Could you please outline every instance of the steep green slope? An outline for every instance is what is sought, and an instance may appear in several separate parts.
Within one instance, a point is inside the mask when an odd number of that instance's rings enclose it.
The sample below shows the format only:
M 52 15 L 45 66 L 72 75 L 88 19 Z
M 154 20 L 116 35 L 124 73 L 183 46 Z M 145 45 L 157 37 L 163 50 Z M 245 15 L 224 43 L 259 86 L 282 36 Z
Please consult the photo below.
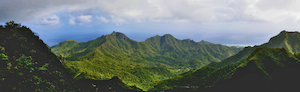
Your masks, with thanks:
M 268 43 L 267 43 L 262 46 L 275 47 L 282 47 L 286 49 L 292 53 L 299 53 L 300 51 L 300 35 L 298 31 L 293 32 L 289 32 L 284 30 L 285 31 L 281 31 L 278 35 L 271 38 Z
M 296 89 L 297 87 L 292 84 L 280 84 L 287 80 L 294 80 L 300 82 L 298 71 L 300 70 L 299 63 L 299 59 L 295 57 L 296 55 L 291 54 L 291 53 L 283 48 L 275 48 L 259 47 L 252 52 L 246 59 L 244 63 L 239 62 L 232 64 L 226 66 L 219 69 L 207 66 L 191 72 L 173 78 L 158 82 L 155 87 L 149 91 L 160 91 L 181 92 L 194 91 L 198 92 L 202 91 L 206 92 L 227 91 L 232 91 L 236 92 L 241 91 L 253 91 L 258 90 L 262 91 L 291 90 L 284 88 L 289 88 Z M 284 75 L 293 75 L 293 77 L 289 76 Z M 294 79 L 288 79 L 289 77 Z
M 65 56 L 67 56 L 71 53 L 67 51 L 73 51 L 71 49 L 75 47 L 76 47 L 80 46 L 77 44 L 79 43 L 73 40 L 68 40 L 63 42 L 62 42 L 55 46 L 56 47 L 58 48 L 55 48 L 51 49 L 54 54 L 59 54 L 59 52 L 63 52 L 60 54 L 64 57 Z
M 246 62 L 241 65 L 235 72 L 230 79 L 227 79 L 217 84 L 217 86 L 206 89 L 200 89 L 196 91 L 207 91 L 211 92 L 220 91 L 230 91 L 237 92 L 244 91 L 248 92 L 259 91 L 270 91 L 275 92 L 275 91 L 279 92 L 286 91 L 293 91 L 298 90 L 298 86 L 294 84 L 296 84 L 300 82 L 299 76 L 300 78 L 299 70 L 300 70 L 299 59 L 297 58 L 287 50 L 283 48 L 275 48 L 269 49 L 271 48 L 262 47 L 264 48 L 259 48 L 254 51 L 247 59 Z
M 74 44 L 66 45 L 59 45 L 62 44 L 67 44 L 70 42 L 66 41 L 62 42 L 58 45 L 51 47 L 53 51 L 57 51 L 59 53 L 56 55 L 63 54 L 69 62 L 64 62 L 65 67 L 71 72 L 73 73 L 74 78 L 81 79 L 81 78 L 96 79 L 109 79 L 113 77 L 113 76 L 117 76 L 124 81 L 127 85 L 135 85 L 146 90 L 153 87 L 152 82 L 157 81 L 163 79 L 169 78 L 177 74 L 188 71 L 191 69 L 196 69 L 208 64 L 210 62 L 215 61 L 219 61 L 234 54 L 240 50 L 240 48 L 230 47 L 225 46 L 218 44 L 213 44 L 205 41 L 197 42 L 188 39 L 184 40 L 179 40 L 175 38 L 169 34 L 162 36 L 155 36 L 150 38 L 143 42 L 139 42 L 132 40 L 122 33 L 118 32 L 114 32 L 112 33 L 87 42 L 82 42 L 75 45 Z M 69 48 L 69 50 L 58 51 L 62 48 Z
M 236 54 L 228 58 L 224 59 L 220 62 L 212 62 L 206 66 L 209 66 L 219 68 L 223 67 L 227 65 L 236 63 L 237 62 L 244 62 L 247 57 L 255 50 L 253 49 L 255 49 L 259 46 L 252 47 L 248 46 L 250 47 L 246 47 L 242 50 Z
M 13 92 L 20 91 L 24 92 L 45 91 L 57 92 L 66 91 L 70 91 L 74 92 L 78 91 L 80 92 L 95 91 L 107 92 L 108 91 L 127 91 L 131 92 L 136 91 L 143 91 L 133 86 L 128 86 L 116 77 L 112 79 L 106 80 L 90 80 L 86 81 L 78 80 L 74 80 L 62 64 L 59 59 L 61 59 L 51 52 L 50 48 L 34 33 L 30 29 L 25 26 L 21 26 L 21 24 L 17 24 L 12 21 L 5 24 L 7 25 L 0 25 L 0 79 L 0 90 L 6 92 Z M 71 47 L 74 45 L 66 45 L 65 46 Z
M 288 32 L 284 30 L 277 35 L 273 37 L 269 40 L 270 41 L 261 45 L 260 46 L 265 46 L 273 48 L 279 47 L 277 48 L 284 48 L 290 52 L 293 53 L 299 53 L 300 51 L 300 36 L 299 32 Z M 245 61 L 245 57 L 248 57 L 253 51 L 255 49 L 259 46 L 256 46 L 252 47 L 246 47 L 235 55 L 232 56 L 223 60 L 220 62 L 213 62 L 207 65 L 213 67 L 220 68 L 229 64 L 231 64 L 237 62 L 243 62 Z
M 65 75 L 68 74 L 67 72 L 57 58 L 51 51 L 43 41 L 39 39 L 39 37 L 28 28 L 15 23 L 13 21 L 5 23 L 7 24 L 0 27 L 0 44 L 1 50 L 0 54 L 2 59 L 1 60 L 1 70 L 0 74 L 1 80 L 0 87 L 1 91 L 5 91 L 9 92 L 16 91 L 65 91 L 63 90 L 70 91 L 75 91 L 79 90 L 70 79 L 71 76 Z

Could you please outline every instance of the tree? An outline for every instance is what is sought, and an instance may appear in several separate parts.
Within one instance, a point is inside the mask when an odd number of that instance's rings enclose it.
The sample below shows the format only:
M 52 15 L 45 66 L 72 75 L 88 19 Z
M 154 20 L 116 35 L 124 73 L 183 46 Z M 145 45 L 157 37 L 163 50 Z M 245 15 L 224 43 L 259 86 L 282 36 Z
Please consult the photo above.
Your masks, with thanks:
M 6 23 L 5 28 L 10 27 L 15 27 L 16 28 L 21 27 L 21 23 L 16 23 L 13 21 L 9 21 L 11 22 L 6 22 L 5 25 Z

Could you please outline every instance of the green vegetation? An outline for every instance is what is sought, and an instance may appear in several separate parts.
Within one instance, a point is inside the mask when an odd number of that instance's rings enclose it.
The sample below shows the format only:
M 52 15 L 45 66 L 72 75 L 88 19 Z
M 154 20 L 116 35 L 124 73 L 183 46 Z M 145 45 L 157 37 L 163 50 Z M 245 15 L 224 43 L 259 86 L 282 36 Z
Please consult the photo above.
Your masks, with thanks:
M 168 34 L 161 36 L 155 36 L 150 38 L 143 42 L 133 41 L 123 34 L 115 31 L 111 34 L 99 37 L 97 39 L 86 42 L 78 42 L 71 40 L 62 42 L 50 49 L 36 34 L 26 27 L 12 21 L 0 26 L 0 90 L 9 92 L 16 91 L 75 91 L 84 92 L 91 91 L 102 92 L 115 91 L 120 92 L 124 91 L 128 92 L 153 91 L 194 91 L 198 92 L 203 91 L 242 91 L 246 89 L 249 91 L 257 91 L 257 89 L 263 89 L 259 91 L 286 91 L 298 89 L 298 86 L 293 84 L 300 82 L 298 73 L 300 68 L 299 32 L 289 32 L 283 31 L 278 35 L 271 38 L 269 42 L 259 46 L 249 47 L 245 47 L 241 52 L 239 48 L 225 46 L 218 44 L 213 44 L 205 41 L 195 42 L 189 39 L 179 40 Z
M 288 51 L 283 48 L 276 48 L 260 47 L 256 49 L 245 59 L 244 63 L 239 62 L 232 64 L 230 64 L 221 68 L 215 68 L 207 66 L 200 68 L 201 69 L 191 71 L 174 77 L 170 79 L 165 80 L 158 82 L 155 88 L 149 90 L 152 91 L 167 91 L 165 90 L 172 91 L 179 91 L 177 90 L 186 91 L 191 91 L 207 89 L 211 89 L 211 87 L 215 89 L 214 87 L 217 86 L 222 83 L 227 83 L 245 76 L 241 76 L 247 74 L 256 73 L 260 74 L 262 79 L 272 81 L 276 81 L 281 80 L 276 77 L 281 74 L 273 73 L 276 71 L 285 69 L 290 68 L 289 66 L 297 65 L 300 61 L 292 54 Z M 252 80 L 251 77 L 247 78 Z M 296 56 L 299 55 L 298 53 Z M 238 85 L 234 83 L 233 83 L 233 84 Z
M 208 64 L 208 66 L 217 67 L 215 68 L 220 68 L 229 64 L 232 64 L 236 62 L 241 62 L 245 61 L 245 60 L 256 48 L 261 47 L 268 46 L 266 47 L 277 48 L 284 48 L 290 52 L 294 54 L 295 54 L 300 52 L 300 36 L 299 32 L 288 32 L 284 30 L 277 35 L 273 37 L 269 40 L 270 41 L 259 46 L 249 47 L 251 46 L 246 47 L 235 55 L 232 56 L 223 60 L 220 62 L 215 62 Z
M 51 51 L 46 44 L 44 44 L 42 40 L 38 37 L 36 33 L 34 33 L 28 28 L 19 24 L 15 23 L 13 21 L 5 23 L 7 25 L 0 25 L 0 50 L 1 48 L 0 54 L 1 62 L 0 78 L 2 79 L 0 82 L 0 89 L 3 91 L 60 91 L 68 90 L 71 91 L 79 90 L 74 85 L 72 81 L 71 82 L 67 76 L 67 72 L 63 70 L 63 66 L 59 62 L 56 56 Z M 63 80 L 65 81 L 58 81 Z
M 246 47 L 242 50 L 236 54 L 228 58 L 224 59 L 220 62 L 213 62 L 207 65 L 208 66 L 219 68 L 221 68 L 227 65 L 236 63 L 237 62 L 241 62 L 245 61 L 245 60 L 254 50 L 254 49 L 259 47 L 260 46 L 257 46 L 253 47 Z
M 71 53 L 67 53 L 70 49 L 76 46 L 78 46 L 78 42 L 77 42 L 73 40 L 69 40 L 65 41 L 57 45 L 59 47 L 57 48 L 52 49 L 52 52 L 55 54 L 59 54 L 59 52 L 67 52 L 65 53 L 61 53 L 61 55 L 66 56 L 67 56 Z
M 283 48 L 278 48 L 270 49 L 266 47 L 261 47 L 263 48 L 258 48 L 253 51 L 247 59 L 245 63 L 241 66 L 246 66 L 248 62 L 253 61 L 255 61 L 256 66 L 260 69 L 268 76 L 272 79 L 272 78 L 268 73 L 275 69 L 285 68 L 287 64 L 294 64 L 299 62 L 299 61 L 295 56 L 285 49 Z
M 259 46 L 250 47 L 250 46 L 246 47 L 241 51 L 237 53 L 237 54 L 225 59 L 220 62 L 212 62 L 205 67 L 200 68 L 200 69 L 188 72 L 170 79 L 165 80 L 158 82 L 155 88 L 149 90 L 152 91 L 162 91 L 166 90 L 171 91 L 213 91 L 211 90 L 218 91 L 225 91 L 223 90 L 215 90 L 218 89 L 228 89 L 226 90 L 237 89 L 229 86 L 230 85 L 234 87 L 244 82 L 239 83 L 234 81 L 236 79 L 243 79 L 252 81 L 251 77 L 246 77 L 241 75 L 257 76 L 254 74 L 259 74 L 260 78 L 252 80 L 254 81 L 263 82 L 260 84 L 268 85 L 272 85 L 268 82 L 274 83 L 273 87 L 280 85 L 283 86 L 278 89 L 288 87 L 276 82 L 280 81 L 282 80 L 278 78 L 284 78 L 279 75 L 283 75 L 282 71 L 286 71 L 289 75 L 294 73 L 289 73 L 291 71 L 288 71 L 291 67 L 299 67 L 297 63 L 299 62 L 299 56 L 300 58 L 299 50 L 300 34 L 297 32 L 291 32 L 283 31 L 276 36 L 272 37 L 268 43 L 263 44 Z M 197 77 L 195 76 L 202 73 L 206 76 L 201 76 Z M 280 71 L 282 74 L 277 73 L 274 71 Z M 198 73 L 194 71 L 207 71 L 205 72 L 198 72 Z M 240 87 L 241 89 L 244 88 L 246 89 L 248 87 Z M 264 86 L 264 89 L 270 88 L 265 86 Z M 206 70 L 208 69 L 212 69 L 214 71 Z M 297 69 L 292 70 L 297 72 Z M 264 81 L 269 79 L 269 82 Z M 213 67 L 219 68 L 217 69 L 211 67 Z M 223 86 L 217 86 L 222 84 Z M 252 85 L 257 85 L 256 83 Z M 226 85 L 223 85 L 225 83 Z
M 197 42 L 188 39 L 184 40 L 179 40 L 175 38 L 169 34 L 162 36 L 156 36 L 149 38 L 143 42 L 139 42 L 131 40 L 127 36 L 122 33 L 118 32 L 113 32 L 111 34 L 99 37 L 97 39 L 86 42 L 77 42 L 72 40 L 64 41 L 56 45 L 51 47 L 53 52 L 57 55 L 61 55 L 66 58 L 67 62 L 63 62 L 64 66 L 73 74 L 74 78 L 79 79 L 93 79 L 97 80 L 110 79 L 114 76 L 117 76 L 127 84 L 130 85 L 135 85 L 145 90 L 153 88 L 152 82 L 173 77 L 174 75 L 182 73 L 193 69 L 197 69 L 208 64 L 213 61 L 219 61 L 232 55 L 238 52 L 240 48 L 233 47 L 229 47 L 218 44 L 213 44 L 205 41 Z
M 188 91 L 192 91 L 199 88 L 204 88 L 211 87 L 217 84 L 218 82 L 231 77 L 234 72 L 235 71 L 237 66 L 241 64 L 239 63 L 235 63 L 237 64 L 231 64 L 221 68 L 220 69 L 212 67 L 206 66 L 196 70 L 190 71 L 186 73 L 176 76 L 172 78 L 157 82 L 154 88 L 149 90 L 150 92 L 155 91 L 177 90 L 188 89 Z
M 280 47 L 284 48 L 290 52 L 294 54 L 295 53 L 299 53 L 300 51 L 300 35 L 298 31 L 292 32 L 288 32 L 284 30 L 282 31 L 277 35 L 271 38 L 268 43 L 263 44 L 263 46 L 272 47 Z
M 36 33 L 32 32 L 30 29 L 25 26 L 21 26 L 21 24 L 14 23 L 14 21 L 5 23 L 7 25 L 0 25 L 0 87 L 0 91 L 11 92 L 21 91 L 23 92 L 46 91 L 72 91 L 70 92 L 78 91 L 82 92 L 91 91 L 99 91 L 103 92 L 110 91 L 120 91 L 120 90 L 133 92 L 138 91 L 143 91 L 138 88 L 134 86 L 128 86 L 123 83 L 122 80 L 118 80 L 118 78 L 100 81 L 90 80 L 92 81 L 83 82 L 80 80 L 74 80 L 62 64 L 60 58 L 51 52 L 51 49 L 38 37 Z

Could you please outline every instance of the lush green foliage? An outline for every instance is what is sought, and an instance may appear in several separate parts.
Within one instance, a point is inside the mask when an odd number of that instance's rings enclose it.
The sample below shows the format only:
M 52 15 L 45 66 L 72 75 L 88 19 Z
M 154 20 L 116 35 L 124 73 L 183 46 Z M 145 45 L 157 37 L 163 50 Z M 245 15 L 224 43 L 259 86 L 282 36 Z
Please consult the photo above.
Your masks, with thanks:
M 217 63 L 217 62 L 210 63 L 208 66 L 217 67 L 215 68 L 220 68 L 229 64 L 232 64 L 236 62 L 241 62 L 245 61 L 246 57 L 248 57 L 253 51 L 255 49 L 259 47 L 263 47 L 265 46 L 273 48 L 284 48 L 290 52 L 294 54 L 300 52 L 300 36 L 299 32 L 288 32 L 284 30 L 277 35 L 271 38 L 268 43 L 265 43 L 259 46 L 250 47 L 246 47 L 241 51 L 237 53 L 238 54 L 232 56 Z
M 299 64 L 300 55 L 299 50 L 299 33 L 282 31 L 280 34 L 272 38 L 269 42 L 259 46 L 245 48 L 237 54 L 229 58 L 225 58 L 236 53 L 240 49 L 210 43 L 205 41 L 197 42 L 188 39 L 184 40 L 179 40 L 169 35 L 151 37 L 144 42 L 137 42 L 130 39 L 121 33 L 115 32 L 109 35 L 103 36 L 91 41 L 79 43 L 71 40 L 62 42 L 58 45 L 52 47 L 52 51 L 65 57 L 70 61 L 62 60 L 65 58 L 60 58 L 53 54 L 47 45 L 34 33 L 28 28 L 12 21 L 0 26 L 0 90 L 12 92 L 13 91 L 108 91 L 142 91 L 140 88 L 151 91 L 204 91 L 201 89 L 231 89 L 234 87 L 247 84 L 247 82 L 243 83 L 245 81 L 252 78 L 254 74 L 258 74 L 257 84 L 266 84 L 271 85 L 265 88 L 276 89 L 281 88 L 286 91 L 286 86 L 298 88 L 288 83 L 282 82 L 286 80 L 300 82 L 299 77 L 294 73 L 300 71 Z M 223 87 L 217 86 L 224 83 Z M 220 62 L 211 62 L 214 61 L 219 61 L 225 59 Z M 233 81 L 237 79 L 241 82 Z M 67 73 L 71 72 L 72 76 Z M 271 81 L 265 82 L 266 79 Z M 209 63 L 209 66 L 204 66 Z
M 201 68 L 197 70 L 191 71 L 175 77 L 165 80 L 158 82 L 155 88 L 154 88 L 149 91 L 154 91 L 175 90 L 179 90 L 192 91 L 198 89 L 203 89 L 215 86 L 221 83 L 223 83 L 223 81 L 231 81 L 242 76 L 239 75 L 244 75 L 251 72 L 264 74 L 263 75 L 265 79 L 266 78 L 265 80 L 271 80 L 274 78 L 271 76 L 278 76 L 270 73 L 272 73 L 276 70 L 284 69 L 291 65 L 296 64 L 300 62 L 295 56 L 288 51 L 283 48 L 274 48 L 260 47 L 256 49 L 245 59 L 246 60 L 242 63 L 243 62 L 237 62 L 233 64 L 230 64 L 219 69 L 207 66 Z
M 105 55 L 115 56 L 111 58 L 131 59 L 134 58 L 136 59 L 134 61 L 138 62 L 145 61 L 149 61 L 153 64 L 152 62 L 156 62 L 165 64 L 170 66 L 177 67 L 199 68 L 204 65 L 208 64 L 210 62 L 215 61 L 219 61 L 228 57 L 236 53 L 240 50 L 239 48 L 231 47 L 224 46 L 219 44 L 213 44 L 208 42 L 202 41 L 198 43 L 191 40 L 179 40 L 168 34 L 161 37 L 159 36 L 152 37 L 148 39 L 144 42 L 137 42 L 132 40 L 128 38 L 123 33 L 115 32 L 109 35 L 103 36 L 91 41 L 78 43 L 74 41 L 66 41 L 62 42 L 57 45 L 51 47 L 53 52 L 54 52 L 58 55 L 66 56 L 68 60 L 75 61 L 84 59 L 88 59 L 92 56 L 87 55 L 90 53 L 94 53 L 93 50 L 97 49 Z M 195 61 L 198 62 L 195 67 Z
M 254 49 L 258 47 L 256 46 L 254 47 L 246 47 L 235 55 L 232 56 L 223 60 L 220 62 L 213 62 L 207 65 L 208 66 L 219 68 L 223 67 L 229 64 L 233 64 L 237 62 L 241 62 L 245 61 L 245 60 L 251 53 L 251 51 L 252 53 Z
M 234 63 L 236 64 L 231 64 L 221 68 L 220 69 L 212 67 L 206 66 L 196 70 L 190 71 L 181 75 L 176 76 L 170 79 L 165 80 L 157 82 L 154 88 L 149 90 L 150 91 L 159 91 L 183 89 L 191 89 L 188 91 L 191 91 L 200 88 L 204 88 L 211 87 L 215 85 L 219 82 L 228 78 L 230 78 L 236 69 L 241 63 Z
M 171 90 L 181 90 L 185 88 L 192 88 L 193 90 L 197 89 L 201 89 L 214 86 L 214 85 L 222 83 L 222 81 L 231 81 L 241 75 L 245 75 L 246 73 L 250 73 L 249 70 L 254 73 L 258 73 L 264 75 L 269 81 L 274 79 L 272 76 L 278 77 L 278 75 L 271 74 L 276 70 L 286 69 L 288 67 L 299 62 L 300 53 L 296 54 L 299 50 L 299 44 L 300 40 L 298 32 L 290 32 L 282 31 L 279 35 L 272 37 L 268 43 L 263 44 L 259 46 L 250 47 L 246 47 L 235 55 L 223 60 L 220 62 L 213 62 L 208 65 L 213 67 L 220 68 L 206 75 L 206 79 L 202 79 L 203 77 L 192 78 L 196 76 L 194 72 L 187 72 L 185 76 L 181 77 L 177 77 L 159 82 L 155 88 L 151 89 L 151 91 L 164 90 L 168 89 Z M 189 81 L 184 85 L 180 85 L 186 82 L 186 80 L 193 80 L 194 81 Z M 236 70 L 239 70 L 236 75 L 235 72 Z M 231 78 L 235 73 L 235 78 Z M 189 78 L 191 79 L 186 79 L 184 82 L 184 78 Z M 191 89 L 187 90 L 184 91 L 192 91 Z M 266 47 L 271 47 L 275 49 L 273 49 Z M 200 69 L 196 71 L 201 71 L 201 67 Z M 203 68 L 204 72 L 206 68 Z M 294 55 L 290 53 L 295 53 Z M 247 64 L 250 62 L 252 64 Z M 280 47 L 282 48 L 275 48 Z
M 128 86 L 121 82 L 123 81 L 117 79 L 109 80 L 103 80 L 106 82 L 100 81 L 93 81 L 83 82 L 80 80 L 75 81 L 61 63 L 64 60 L 59 60 L 60 58 L 53 54 L 48 46 L 34 33 L 28 28 L 19 24 L 13 22 L 15 21 L 11 21 L 6 23 L 6 25 L 0 25 L 0 87 L 0 91 L 11 92 L 22 91 L 26 92 L 41 91 L 72 91 L 70 92 L 78 91 L 82 92 L 91 91 L 109 91 L 124 90 L 133 92 L 141 90 L 134 86 Z
M 292 32 L 288 32 L 284 30 L 282 31 L 277 35 L 271 38 L 268 43 L 263 44 L 262 46 L 273 47 L 280 47 L 284 48 L 290 52 L 293 53 L 299 53 L 300 51 L 300 35 L 298 31 Z
M 294 64 L 299 62 L 297 58 L 292 54 L 290 52 L 283 48 L 278 48 L 270 49 L 266 47 L 261 47 L 263 48 L 256 48 L 254 52 L 250 54 L 246 61 L 243 65 L 244 66 L 246 66 L 248 62 L 253 61 L 255 61 L 256 66 L 260 69 L 268 76 L 271 78 L 272 78 L 268 73 L 275 69 L 283 68 L 286 67 L 287 64 Z
M 113 76 L 117 76 L 124 81 L 127 85 L 136 85 L 146 90 L 153 87 L 151 83 L 158 80 L 163 79 L 169 78 L 177 74 L 185 72 L 191 69 L 196 69 L 206 65 L 213 61 L 219 61 L 236 53 L 241 49 L 234 47 L 229 47 L 218 44 L 213 44 L 205 41 L 197 42 L 188 39 L 184 40 L 179 40 L 175 38 L 169 34 L 162 36 L 155 36 L 150 38 L 143 42 L 139 42 L 131 40 L 125 35 L 116 31 L 111 34 L 99 37 L 97 39 L 86 42 L 81 42 L 79 43 L 71 40 L 62 42 L 55 46 L 51 47 L 53 52 L 54 52 L 58 55 L 66 56 L 66 59 L 70 62 L 65 62 L 65 67 L 69 69 L 73 73 L 75 78 L 82 79 L 80 78 L 101 79 L 109 79 L 113 77 Z
M 68 40 L 66 41 L 65 41 L 57 45 L 59 47 L 52 49 L 51 49 L 54 54 L 59 54 L 59 52 L 63 52 L 65 53 L 60 53 L 60 55 L 64 56 L 68 56 L 70 53 L 70 51 L 75 52 L 69 49 L 73 49 L 71 48 L 78 46 L 78 42 L 77 42 L 73 40 Z

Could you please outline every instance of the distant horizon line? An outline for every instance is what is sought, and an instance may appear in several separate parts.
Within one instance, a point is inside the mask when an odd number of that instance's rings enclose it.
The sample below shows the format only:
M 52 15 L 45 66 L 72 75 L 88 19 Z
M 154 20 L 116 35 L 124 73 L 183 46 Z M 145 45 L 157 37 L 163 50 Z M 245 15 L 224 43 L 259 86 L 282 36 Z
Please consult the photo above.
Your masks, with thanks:
M 232 46 L 244 47 L 251 46 L 252 47 L 256 45 L 244 44 L 223 44 L 221 45 Z

